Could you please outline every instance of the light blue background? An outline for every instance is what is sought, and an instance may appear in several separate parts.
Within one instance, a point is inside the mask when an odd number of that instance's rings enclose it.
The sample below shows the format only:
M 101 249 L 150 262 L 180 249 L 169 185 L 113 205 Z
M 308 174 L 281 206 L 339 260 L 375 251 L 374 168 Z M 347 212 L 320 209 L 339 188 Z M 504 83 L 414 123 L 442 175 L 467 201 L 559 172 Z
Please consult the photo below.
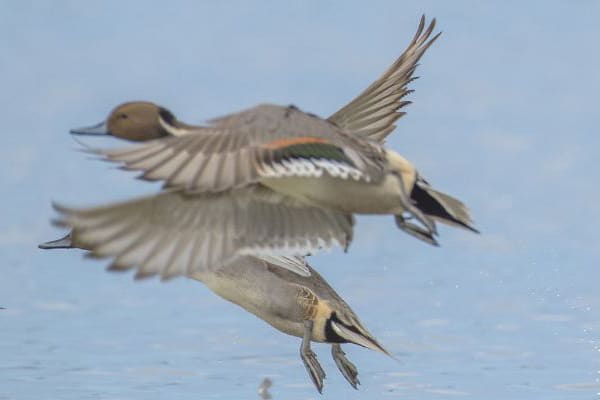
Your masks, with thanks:
M 198 283 L 181 279 L 165 284 L 153 280 L 137 284 L 128 274 L 106 274 L 103 261 L 83 260 L 79 251 L 42 252 L 35 245 L 63 234 L 50 226 L 52 200 L 82 206 L 155 191 L 159 187 L 138 181 L 107 164 L 88 160 L 67 132 L 69 128 L 97 123 L 118 103 L 136 99 L 152 100 L 173 110 L 183 121 L 198 122 L 262 102 L 291 103 L 326 117 L 376 79 L 409 43 L 422 12 L 437 19 L 443 34 L 422 60 L 407 116 L 401 119 L 388 144 L 408 157 L 434 185 L 468 202 L 483 235 L 442 228 L 441 249 L 429 248 L 397 230 L 390 217 L 361 217 L 349 255 L 337 251 L 312 258 L 312 262 L 348 301 L 373 333 L 399 358 L 400 363 L 360 348 L 346 345 L 349 357 L 358 365 L 363 386 L 355 393 L 337 372 L 325 346 L 315 346 L 328 375 L 324 398 L 592 399 L 600 392 L 600 291 L 599 178 L 600 2 L 588 0 L 571 1 L 487 2 L 471 1 L 367 2 L 158 2 L 4 1 L 0 3 L 0 112 L 3 134 L 0 149 L 1 212 L 0 217 L 0 273 L 0 321 L 0 399 L 142 399 L 255 398 L 258 385 L 265 376 L 272 378 L 274 399 L 317 398 L 298 356 L 299 340 L 280 333 L 240 309 L 221 300 Z

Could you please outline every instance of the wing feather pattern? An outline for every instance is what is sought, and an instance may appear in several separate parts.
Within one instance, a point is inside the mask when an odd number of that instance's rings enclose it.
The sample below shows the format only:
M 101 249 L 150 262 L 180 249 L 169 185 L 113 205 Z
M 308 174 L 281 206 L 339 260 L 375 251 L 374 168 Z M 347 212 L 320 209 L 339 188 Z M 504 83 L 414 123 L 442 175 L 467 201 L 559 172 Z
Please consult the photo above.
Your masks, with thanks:
M 296 257 L 336 244 L 346 248 L 352 238 L 353 216 L 336 211 L 307 206 L 262 187 L 252 187 L 216 194 L 188 195 L 180 191 L 168 191 L 134 200 L 86 209 L 74 209 L 55 205 L 60 215 L 59 224 L 70 227 L 79 242 L 96 257 L 109 257 L 113 259 L 110 269 L 137 269 L 137 278 L 159 275 L 165 279 L 180 275 L 188 275 L 206 270 L 216 270 L 236 256 L 246 254 L 268 257 L 280 257 L 280 265 L 298 273 L 306 272 L 304 260 Z
M 341 179 L 357 179 L 367 181 L 377 181 L 383 176 L 384 162 L 383 149 L 378 145 L 349 134 L 327 121 L 303 112 L 292 106 L 261 105 L 217 121 L 213 127 L 189 130 L 187 134 L 158 139 L 132 148 L 104 150 L 91 150 L 111 161 L 122 163 L 124 169 L 142 171 L 141 178 L 148 180 L 163 180 L 167 188 L 179 188 L 191 193 L 217 192 L 244 187 L 260 181 L 267 174 L 271 179 L 275 175 L 285 176 L 328 173 Z
M 408 90 L 408 84 L 415 79 L 413 75 L 421 57 L 433 42 L 439 37 L 440 33 L 430 37 L 435 27 L 435 18 L 425 30 L 425 17 L 422 16 L 416 34 L 407 48 L 385 73 L 358 96 L 327 119 L 332 122 L 352 133 L 380 142 L 384 142 L 386 137 L 395 129 L 395 122 L 406 113 L 400 110 L 411 102 L 402 99 L 413 90 Z

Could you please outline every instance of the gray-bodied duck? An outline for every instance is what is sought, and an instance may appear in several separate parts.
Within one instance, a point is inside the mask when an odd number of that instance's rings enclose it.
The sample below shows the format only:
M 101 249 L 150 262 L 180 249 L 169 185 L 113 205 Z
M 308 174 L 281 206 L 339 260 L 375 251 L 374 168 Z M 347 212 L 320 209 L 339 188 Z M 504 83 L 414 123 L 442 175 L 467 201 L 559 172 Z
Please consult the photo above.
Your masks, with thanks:
M 357 367 L 346 356 L 340 344 L 353 343 L 389 355 L 391 355 L 364 326 L 354 312 L 321 275 L 310 266 L 304 258 L 248 256 L 237 256 L 230 262 L 215 269 L 206 269 L 195 272 L 188 276 L 203 283 L 216 294 L 255 315 L 280 331 L 301 338 L 300 356 L 311 379 L 319 392 L 322 392 L 325 373 L 310 345 L 312 341 L 331 344 L 331 353 L 337 367 L 347 381 L 356 389 L 359 383 Z M 78 242 L 77 235 L 71 233 L 61 239 L 41 244 L 40 248 L 46 249 L 67 248 L 80 248 L 88 250 L 85 244 Z M 148 277 L 140 268 L 135 278 Z

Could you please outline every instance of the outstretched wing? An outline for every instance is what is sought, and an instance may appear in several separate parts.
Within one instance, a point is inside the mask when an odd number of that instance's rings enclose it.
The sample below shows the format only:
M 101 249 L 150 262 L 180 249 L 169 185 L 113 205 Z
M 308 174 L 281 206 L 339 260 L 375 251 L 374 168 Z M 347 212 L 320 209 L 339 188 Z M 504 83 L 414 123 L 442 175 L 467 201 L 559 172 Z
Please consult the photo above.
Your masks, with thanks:
M 180 275 L 188 275 L 208 269 L 215 270 L 236 256 L 242 254 L 292 256 L 303 255 L 336 244 L 346 248 L 352 239 L 353 216 L 336 211 L 307 206 L 265 188 L 255 186 L 217 194 L 187 195 L 179 191 L 169 191 L 134 200 L 86 209 L 77 209 L 55 206 L 61 215 L 58 223 L 72 229 L 75 240 L 95 256 L 113 258 L 112 269 L 124 269 L 137 268 L 137 278 L 159 274 L 164 278 Z M 296 260 L 291 257 L 288 263 L 292 263 Z
M 196 131 L 192 129 L 186 134 L 155 140 L 142 145 L 119 150 L 94 150 L 109 160 L 123 163 L 126 169 L 143 171 L 142 178 L 149 180 L 164 180 L 166 187 L 181 188 L 188 192 L 217 192 L 246 186 L 260 181 L 262 177 L 297 176 L 320 176 L 323 172 L 339 178 L 369 181 L 377 181 L 382 178 L 383 164 L 383 149 L 377 145 L 348 134 L 329 122 L 301 111 L 294 107 L 283 107 L 271 105 L 262 105 L 215 121 L 214 126 Z
M 381 142 L 395 129 L 395 122 L 406 113 L 399 110 L 412 102 L 403 100 L 406 95 L 413 91 L 408 89 L 408 84 L 416 78 L 413 74 L 421 57 L 433 42 L 439 37 L 440 33 L 430 38 L 435 26 L 434 18 L 424 32 L 426 17 L 422 16 L 418 29 L 413 39 L 407 48 L 385 73 L 358 96 L 345 106 L 332 115 L 328 119 L 349 132 Z

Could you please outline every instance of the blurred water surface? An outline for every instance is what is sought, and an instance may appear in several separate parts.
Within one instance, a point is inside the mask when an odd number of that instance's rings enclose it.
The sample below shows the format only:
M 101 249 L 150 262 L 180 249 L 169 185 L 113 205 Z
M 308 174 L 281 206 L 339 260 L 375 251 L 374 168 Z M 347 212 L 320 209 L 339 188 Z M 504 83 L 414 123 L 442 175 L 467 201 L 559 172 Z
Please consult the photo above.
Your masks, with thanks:
M 87 265 L 75 254 L 35 255 L 29 263 L 13 262 L 11 282 L 29 282 L 23 287 L 3 285 L 2 333 L 0 337 L 2 395 L 8 398 L 158 398 L 170 396 L 185 398 L 253 398 L 264 376 L 273 380 L 273 398 L 317 398 L 298 356 L 299 340 L 273 331 L 263 322 L 226 303 L 195 282 L 182 279 L 166 284 L 153 281 L 134 283 L 128 276 L 107 274 L 97 265 Z M 345 346 L 350 358 L 358 365 L 363 386 L 355 393 L 337 372 L 325 344 L 315 346 L 328 373 L 325 392 L 330 397 L 345 396 L 352 398 L 399 396 L 426 398 L 459 397 L 482 398 L 589 398 L 600 390 L 597 378 L 599 356 L 595 333 L 600 329 L 596 312 L 600 296 L 590 297 L 562 291 L 560 281 L 554 289 L 546 288 L 540 293 L 533 292 L 534 282 L 524 285 L 517 280 L 503 282 L 489 267 L 409 266 L 368 257 L 355 265 L 347 265 L 344 255 L 322 257 L 322 269 L 382 342 L 399 358 L 399 362 L 354 346 Z
M 164 284 L 154 280 L 134 282 L 130 274 L 107 274 L 102 261 L 84 260 L 78 251 L 41 252 L 35 245 L 63 234 L 50 226 L 52 200 L 83 206 L 158 191 L 158 186 L 132 180 L 132 175 L 86 158 L 66 133 L 71 127 L 98 122 L 111 107 L 124 100 L 151 99 L 173 109 L 184 120 L 195 122 L 261 102 L 292 103 L 323 116 L 335 111 L 381 73 L 409 42 L 421 13 L 437 17 L 444 34 L 423 60 L 409 110 L 388 144 L 412 159 L 433 184 L 464 199 L 471 207 L 482 236 L 442 228 L 441 249 L 430 248 L 398 231 L 389 217 L 361 217 L 349 255 L 336 251 L 310 259 L 398 361 L 348 344 L 344 349 L 359 369 L 362 386 L 355 392 L 337 372 L 326 345 L 314 345 L 327 373 L 325 398 L 516 399 L 592 399 L 600 392 L 600 293 L 598 289 L 600 169 L 595 165 L 599 148 L 597 94 L 600 90 L 600 55 L 598 51 L 600 4 L 593 1 L 505 3 L 455 2 L 380 2 L 366 7 L 361 2 L 288 4 L 284 3 L 120 2 L 63 2 L 0 2 L 0 67 L 3 144 L 0 148 L 0 185 L 3 194 L 0 227 L 0 316 L 0 399 L 213 399 L 257 399 L 260 382 L 269 377 L 273 399 L 319 399 L 298 356 L 300 340 L 281 334 L 242 310 L 219 299 L 197 282 L 181 279 Z

